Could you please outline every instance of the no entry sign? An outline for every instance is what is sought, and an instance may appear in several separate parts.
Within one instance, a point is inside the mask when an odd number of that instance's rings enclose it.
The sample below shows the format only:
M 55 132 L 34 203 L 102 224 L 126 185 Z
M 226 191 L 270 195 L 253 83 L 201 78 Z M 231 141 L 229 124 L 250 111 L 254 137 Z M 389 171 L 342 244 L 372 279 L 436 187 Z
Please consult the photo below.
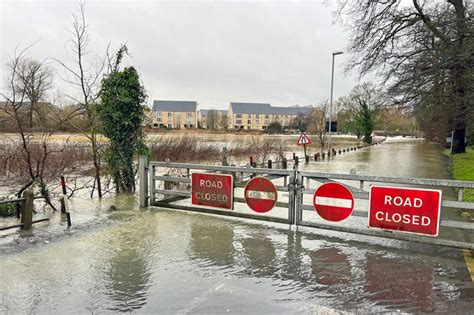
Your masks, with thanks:
M 264 213 L 270 211 L 275 205 L 277 201 L 277 191 L 275 186 L 271 181 L 264 177 L 255 177 L 249 181 L 245 187 L 244 194 L 247 205 L 253 210 L 260 213 Z
M 370 191 L 369 222 L 369 227 L 390 230 L 434 236 L 438 236 L 442 192 L 440 190 L 422 189 L 416 189 L 396 187 L 375 186 L 371 186 Z
M 335 222 L 342 221 L 351 215 L 354 207 L 354 198 L 351 191 L 345 186 L 339 183 L 326 183 L 322 185 L 315 191 L 313 199 L 313 204 L 316 211 L 323 219 Z
M 206 206 L 229 209 L 233 209 L 233 179 L 232 175 L 211 174 L 203 173 L 192 173 L 192 204 Z

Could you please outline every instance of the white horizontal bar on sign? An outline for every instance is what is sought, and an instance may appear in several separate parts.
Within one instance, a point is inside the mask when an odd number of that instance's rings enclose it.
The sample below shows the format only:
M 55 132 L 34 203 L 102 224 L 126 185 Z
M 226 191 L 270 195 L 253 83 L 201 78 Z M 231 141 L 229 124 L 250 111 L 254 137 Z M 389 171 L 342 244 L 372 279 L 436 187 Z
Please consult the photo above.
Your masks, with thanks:
M 325 197 L 316 196 L 316 200 L 315 201 L 316 205 L 327 206 L 339 207 L 346 208 L 352 208 L 352 200 L 348 199 L 339 198 Z
M 276 198 L 275 193 L 273 192 L 266 192 L 262 191 L 248 190 L 246 193 L 246 197 L 249 198 L 258 199 L 271 200 L 275 200 Z

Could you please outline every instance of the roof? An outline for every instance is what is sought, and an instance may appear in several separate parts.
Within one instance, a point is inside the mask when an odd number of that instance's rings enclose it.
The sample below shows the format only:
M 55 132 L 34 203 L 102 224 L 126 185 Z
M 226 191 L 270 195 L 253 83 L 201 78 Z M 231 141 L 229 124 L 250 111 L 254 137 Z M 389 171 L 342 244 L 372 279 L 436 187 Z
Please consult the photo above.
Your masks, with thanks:
M 183 101 L 161 100 L 154 100 L 153 103 L 153 111 L 158 112 L 195 112 L 197 107 L 197 102 L 195 101 Z
M 201 115 L 204 116 L 208 115 L 208 112 L 212 110 L 217 111 L 215 112 L 220 112 L 225 115 L 227 114 L 227 110 L 223 110 L 211 109 L 201 109 L 200 112 Z
M 305 114 L 309 114 L 313 110 L 313 106 L 306 106 L 302 107 L 298 106 L 293 106 L 289 107 L 272 107 L 273 114 L 280 115 L 292 115 Z
M 270 104 L 264 103 L 249 103 L 231 102 L 230 105 L 234 114 L 272 114 L 272 108 Z

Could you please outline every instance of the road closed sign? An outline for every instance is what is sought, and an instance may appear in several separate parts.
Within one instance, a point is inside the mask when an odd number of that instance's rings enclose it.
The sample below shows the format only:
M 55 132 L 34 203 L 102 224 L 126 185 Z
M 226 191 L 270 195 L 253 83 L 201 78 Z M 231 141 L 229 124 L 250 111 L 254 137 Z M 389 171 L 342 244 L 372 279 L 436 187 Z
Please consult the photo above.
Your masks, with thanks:
M 433 236 L 438 236 L 442 195 L 441 190 L 403 188 L 399 187 L 371 186 L 370 190 L 369 221 L 369 227 L 389 230 Z
M 192 195 L 191 200 L 193 205 L 197 205 L 229 209 L 233 209 L 233 179 L 232 175 L 213 174 L 201 173 L 192 173 Z

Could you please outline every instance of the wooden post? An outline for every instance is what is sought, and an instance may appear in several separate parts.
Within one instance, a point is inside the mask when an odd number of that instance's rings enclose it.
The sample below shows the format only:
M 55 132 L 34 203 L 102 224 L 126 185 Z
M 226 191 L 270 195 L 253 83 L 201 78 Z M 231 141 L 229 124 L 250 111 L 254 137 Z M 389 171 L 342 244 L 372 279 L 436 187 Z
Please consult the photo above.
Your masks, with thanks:
M 297 165 L 299 164 L 299 160 L 298 156 L 295 156 L 294 162 L 296 166 Z
M 325 152 L 322 152 L 322 159 L 325 159 Z
M 272 160 L 268 160 L 267 164 L 268 164 L 267 166 L 270 170 L 272 167 Z
M 139 205 L 142 207 L 148 207 L 149 203 L 148 196 L 149 178 L 148 169 L 149 171 L 148 157 L 146 156 L 140 156 L 139 159 Z
M 291 153 L 293 154 L 293 160 L 295 160 L 296 156 L 295 152 Z
M 283 169 L 287 169 L 287 160 L 285 157 L 282 161 L 282 167 Z
M 227 166 L 229 165 L 228 162 L 228 155 L 227 148 L 225 145 L 222 149 L 221 156 L 221 162 L 223 166 Z
M 31 190 L 27 190 L 23 193 L 23 198 L 24 196 L 25 200 L 22 207 L 21 216 L 22 229 L 30 229 L 32 225 L 33 209 L 34 194 Z
M 305 155 L 305 162 L 308 163 L 309 163 L 309 156 L 307 155 Z

